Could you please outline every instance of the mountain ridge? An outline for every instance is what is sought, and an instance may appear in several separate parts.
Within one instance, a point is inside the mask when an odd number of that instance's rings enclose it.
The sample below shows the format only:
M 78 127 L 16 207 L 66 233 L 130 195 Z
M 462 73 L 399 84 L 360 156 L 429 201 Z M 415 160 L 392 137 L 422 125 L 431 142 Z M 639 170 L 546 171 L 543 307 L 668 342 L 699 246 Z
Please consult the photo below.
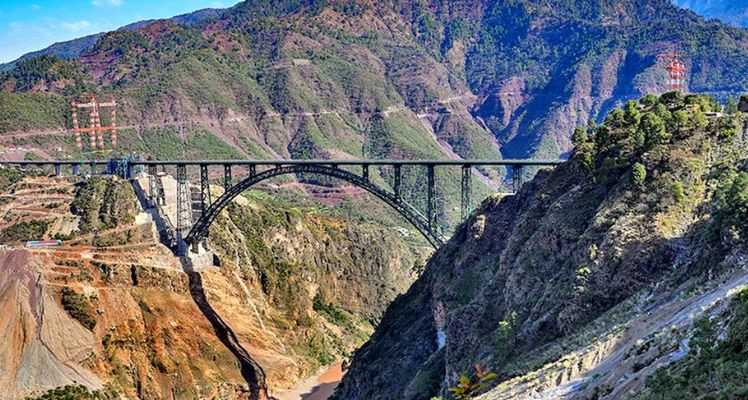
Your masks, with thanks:
M 33 58 L 44 56 L 53 56 L 68 60 L 77 58 L 94 46 L 98 40 L 108 32 L 101 32 L 66 41 L 54 43 L 46 48 L 27 53 L 12 61 L 6 63 L 0 64 L 0 72 L 11 70 L 20 62 Z M 169 18 L 144 20 L 131 23 L 116 29 L 119 30 L 136 30 L 160 20 L 169 20 L 181 24 L 188 25 L 194 25 L 206 20 L 219 17 L 226 9 L 206 8 Z

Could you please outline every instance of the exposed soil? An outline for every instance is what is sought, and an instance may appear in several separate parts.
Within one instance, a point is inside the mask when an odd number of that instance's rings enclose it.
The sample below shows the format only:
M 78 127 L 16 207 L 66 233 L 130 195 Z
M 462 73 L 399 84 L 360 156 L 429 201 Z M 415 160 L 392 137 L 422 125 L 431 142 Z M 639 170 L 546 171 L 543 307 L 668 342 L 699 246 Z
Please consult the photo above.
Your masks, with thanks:
M 342 367 L 342 363 L 339 362 L 322 370 L 316 375 L 311 377 L 297 385 L 296 387 L 277 396 L 277 400 L 326 400 L 330 397 L 341 380 L 344 374 Z

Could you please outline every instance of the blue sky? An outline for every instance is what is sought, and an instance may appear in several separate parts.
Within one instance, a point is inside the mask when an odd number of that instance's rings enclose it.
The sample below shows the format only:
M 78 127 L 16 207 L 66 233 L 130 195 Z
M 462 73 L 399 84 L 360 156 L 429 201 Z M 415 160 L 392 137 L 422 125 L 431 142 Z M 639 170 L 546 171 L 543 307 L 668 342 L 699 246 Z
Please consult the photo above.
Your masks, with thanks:
M 0 0 L 0 63 L 11 61 L 28 52 L 42 49 L 56 42 L 64 41 L 95 33 L 113 30 L 124 25 L 146 19 L 165 18 L 204 8 L 224 8 L 235 4 L 238 0 L 29 0 Z

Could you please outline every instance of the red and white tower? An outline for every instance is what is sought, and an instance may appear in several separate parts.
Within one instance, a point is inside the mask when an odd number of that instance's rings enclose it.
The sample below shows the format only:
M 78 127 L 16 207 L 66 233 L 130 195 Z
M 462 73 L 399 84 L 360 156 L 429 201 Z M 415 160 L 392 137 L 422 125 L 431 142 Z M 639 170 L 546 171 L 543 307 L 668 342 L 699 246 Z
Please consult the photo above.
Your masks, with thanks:
M 686 88 L 686 73 L 687 71 L 685 63 L 681 59 L 677 52 L 672 52 L 667 58 L 667 62 L 666 69 L 668 73 L 668 88 L 672 91 L 683 92 Z
M 82 151 L 84 147 L 81 133 L 89 133 L 91 150 L 101 149 L 105 148 L 104 134 L 108 132 L 111 134 L 111 140 L 112 148 L 117 148 L 117 115 L 116 111 L 117 103 L 113 97 L 107 102 L 99 102 L 94 95 L 86 95 L 84 101 L 72 101 L 71 108 L 73 128 L 77 147 Z M 88 115 L 83 115 L 88 122 L 87 126 L 81 126 L 79 116 L 79 112 Z M 102 126 L 102 113 L 109 117 L 109 125 Z

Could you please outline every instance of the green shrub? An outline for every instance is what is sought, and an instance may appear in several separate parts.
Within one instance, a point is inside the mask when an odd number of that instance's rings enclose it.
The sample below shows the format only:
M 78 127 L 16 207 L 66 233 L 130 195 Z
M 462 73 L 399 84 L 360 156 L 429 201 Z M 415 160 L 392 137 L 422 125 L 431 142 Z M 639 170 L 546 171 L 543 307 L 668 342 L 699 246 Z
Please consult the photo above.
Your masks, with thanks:
M 510 312 L 505 319 L 499 322 L 499 325 L 495 332 L 495 344 L 496 358 L 499 360 L 504 360 L 510 356 L 516 339 L 515 334 L 517 323 L 517 316 L 516 312 Z
M 17 183 L 22 178 L 22 174 L 18 170 L 11 168 L 0 168 L 0 192 L 3 192 L 10 188 L 13 184 Z
M 748 207 L 748 172 L 740 171 L 742 172 L 729 171 L 721 176 L 720 182 L 715 195 L 716 208 L 715 219 L 721 230 L 733 228 L 741 232 L 745 235 L 748 235 Z
M 645 184 L 647 176 L 647 171 L 645 166 L 638 162 L 633 165 L 632 169 L 631 178 L 632 176 L 632 181 L 636 186 L 641 187 Z
M 652 94 L 649 94 L 640 99 L 640 103 L 645 106 L 648 107 L 654 106 L 658 102 L 658 98 L 657 96 Z
M 64 287 L 61 292 L 61 301 L 64 309 L 70 316 L 80 322 L 85 327 L 90 330 L 94 329 L 96 325 L 95 313 L 90 303 L 86 297 L 76 292 L 72 289 L 68 287 Z
M 671 136 L 668 132 L 664 121 L 657 115 L 653 113 L 646 113 L 641 119 L 640 130 L 643 132 L 645 140 L 645 145 L 649 149 L 656 145 L 666 143 L 670 140 Z
M 686 196 L 685 192 L 685 188 L 682 182 L 678 181 L 675 181 L 671 186 L 671 191 L 673 198 L 676 203 L 681 203 L 685 200 Z
M 111 400 L 118 399 L 119 395 L 114 391 L 110 389 L 106 389 L 102 391 L 92 391 L 81 385 L 70 385 L 54 389 L 38 397 L 28 397 L 24 400 Z
M 80 230 L 85 233 L 105 229 L 111 229 L 119 226 L 131 224 L 134 220 L 137 204 L 134 192 L 128 182 L 105 177 L 94 177 L 81 184 L 76 192 L 76 196 L 71 205 L 71 211 L 80 217 Z
M 35 240 L 43 240 L 50 224 L 46 221 L 38 220 L 29 221 L 21 222 L 5 229 L 0 232 L 0 243 L 15 242 L 21 242 Z

